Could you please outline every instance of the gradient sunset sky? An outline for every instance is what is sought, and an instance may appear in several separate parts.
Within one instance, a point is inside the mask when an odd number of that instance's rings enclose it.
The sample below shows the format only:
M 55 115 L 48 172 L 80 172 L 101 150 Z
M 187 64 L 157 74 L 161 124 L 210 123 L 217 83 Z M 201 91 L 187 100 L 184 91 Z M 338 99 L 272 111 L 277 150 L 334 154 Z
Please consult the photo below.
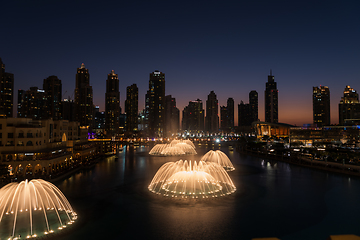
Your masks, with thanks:
M 2 11 L 1 16 L 0 57 L 5 64 L 6 71 L 14 73 L 15 81 L 14 109 L 17 105 L 17 89 L 27 90 L 32 86 L 42 87 L 43 79 L 55 74 L 62 81 L 64 97 L 73 97 L 76 70 L 83 62 L 89 70 L 90 80 L 94 93 L 94 103 L 104 110 L 105 93 L 107 74 L 114 70 L 119 75 L 120 83 L 121 106 L 123 110 L 127 86 L 136 83 L 139 88 L 139 110 L 143 109 L 148 85 L 149 73 L 158 70 L 165 73 L 166 94 L 175 97 L 180 111 L 192 100 L 201 99 L 205 105 L 208 94 L 214 89 L 219 101 L 219 106 L 226 105 L 227 98 L 232 97 L 235 101 L 235 115 L 237 124 L 237 105 L 242 100 L 247 104 L 249 91 L 256 90 L 259 94 L 259 118 L 264 121 L 264 93 L 267 77 L 271 68 L 279 89 L 279 122 L 301 125 L 305 123 L 312 123 L 312 87 L 322 85 L 329 86 L 331 98 L 331 123 L 338 123 L 338 105 L 345 86 L 349 85 L 360 92 L 360 1 L 282 1 L 92 1 L 7 1 L 0 4 Z

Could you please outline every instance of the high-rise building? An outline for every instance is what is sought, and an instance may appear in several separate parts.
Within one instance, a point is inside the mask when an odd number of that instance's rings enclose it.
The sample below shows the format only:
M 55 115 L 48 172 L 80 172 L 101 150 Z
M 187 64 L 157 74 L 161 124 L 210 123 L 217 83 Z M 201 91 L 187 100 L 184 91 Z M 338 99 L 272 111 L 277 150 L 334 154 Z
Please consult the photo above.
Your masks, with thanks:
M 360 108 L 359 97 L 358 93 L 354 89 L 347 85 L 344 91 L 344 95 L 341 99 L 339 105 L 339 124 L 344 126 L 346 118 L 347 119 L 360 119 Z
M 35 119 L 38 120 L 44 120 L 49 118 L 48 104 L 47 95 L 44 90 L 40 89 L 37 88 L 39 87 L 32 87 L 28 90 L 24 92 L 23 90 L 19 90 L 18 93 L 20 97 L 18 95 L 18 117 L 29 118 Z
M 319 127 L 330 125 L 330 92 L 328 87 L 326 86 L 321 86 L 319 87 L 313 87 L 313 123 L 317 125 Z
M 82 63 L 80 68 L 77 68 L 76 78 L 75 95 L 75 107 L 76 119 L 80 124 L 80 126 L 89 126 L 89 131 L 91 131 L 93 123 L 94 106 L 93 105 L 93 93 L 92 86 L 90 86 L 90 76 L 88 71 L 83 63 Z
M 14 92 L 13 94 L 14 82 L 14 74 L 5 72 L 5 66 L 0 57 L 0 116 L 13 117 L 13 98 Z
M 265 122 L 273 123 L 277 123 L 278 121 L 278 95 L 277 84 L 274 80 L 274 75 L 273 77 L 272 72 L 270 69 L 270 75 L 268 75 L 268 82 L 266 83 L 265 98 Z
M 206 109 L 205 126 L 205 130 L 209 132 L 218 132 L 219 130 L 219 124 L 218 105 L 218 101 L 215 93 L 213 92 L 215 91 L 211 91 L 206 102 Z
M 63 120 L 67 120 L 73 122 L 71 121 L 75 121 L 75 115 L 76 117 L 75 110 L 75 103 L 73 99 L 67 98 L 68 99 L 63 99 L 61 103 L 61 115 Z
M 227 106 L 221 106 L 220 109 L 220 127 L 222 131 L 230 132 L 233 131 L 234 127 L 234 102 L 233 98 L 228 98 L 227 102 Z
M 244 103 L 242 100 L 239 105 L 238 103 L 238 126 L 241 127 L 246 127 L 250 126 L 253 121 L 252 122 L 251 109 L 251 105 L 249 104 L 244 104 Z
M 126 116 L 125 127 L 127 132 L 131 132 L 133 133 L 138 131 L 138 88 L 136 84 L 132 84 L 132 85 L 127 87 L 127 92 L 125 104 L 125 110 Z
M 228 128 L 228 111 L 226 106 L 220 106 L 220 127 L 222 131 L 226 131 Z
M 17 113 L 17 117 L 19 118 L 23 118 L 25 113 L 24 114 L 23 104 L 24 106 L 25 96 L 25 90 L 23 90 L 19 89 L 18 92 L 18 96 Z
M 249 103 L 245 104 L 242 100 L 241 102 L 238 106 L 238 126 L 241 127 L 247 127 L 251 126 L 253 122 L 258 120 L 258 93 L 254 90 L 249 93 Z
M 202 100 L 198 99 L 195 101 L 190 101 L 188 105 L 184 108 L 182 116 L 182 130 L 195 131 L 203 131 L 204 129 L 204 112 Z
M 174 134 L 176 134 L 178 131 L 180 127 L 180 115 L 179 110 L 176 106 L 176 99 L 171 96 L 172 95 L 169 95 L 165 96 L 165 121 L 164 128 L 165 136 L 170 137 Z
M 148 103 L 148 127 L 149 135 L 153 137 L 157 136 L 162 138 L 164 129 L 164 121 L 165 115 L 164 111 L 165 99 L 165 74 L 157 70 L 150 74 L 149 85 L 149 89 L 147 95 Z
M 253 90 L 249 93 L 249 102 L 251 110 L 251 121 L 253 122 L 258 120 L 258 95 L 257 91 Z
M 62 119 L 61 115 L 62 109 L 61 110 L 62 90 L 62 85 L 61 80 L 59 80 L 57 76 L 49 76 L 49 77 L 43 80 L 43 89 L 45 92 L 47 96 L 48 104 L 48 109 L 47 107 L 48 112 L 47 115 L 54 120 L 60 120 Z
M 119 83 L 118 74 L 115 74 L 114 70 L 113 69 L 109 75 L 108 73 L 108 77 L 106 81 L 105 105 L 105 123 L 106 135 L 109 136 L 114 136 L 118 134 L 119 132 L 119 128 L 120 106 L 120 100 Z

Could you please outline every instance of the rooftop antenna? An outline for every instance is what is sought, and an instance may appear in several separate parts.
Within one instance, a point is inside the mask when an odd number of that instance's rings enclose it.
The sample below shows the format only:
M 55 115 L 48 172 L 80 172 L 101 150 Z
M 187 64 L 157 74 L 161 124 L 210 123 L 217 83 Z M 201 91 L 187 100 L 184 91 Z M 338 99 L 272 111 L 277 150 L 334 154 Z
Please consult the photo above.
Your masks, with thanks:
M 272 69 L 270 69 L 270 76 L 272 76 Z

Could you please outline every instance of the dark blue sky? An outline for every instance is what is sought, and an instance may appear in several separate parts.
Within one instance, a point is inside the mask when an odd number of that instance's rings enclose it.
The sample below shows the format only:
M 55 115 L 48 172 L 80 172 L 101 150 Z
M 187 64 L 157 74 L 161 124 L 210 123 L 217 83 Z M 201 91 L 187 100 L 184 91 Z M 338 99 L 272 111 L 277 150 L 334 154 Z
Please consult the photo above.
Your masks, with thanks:
M 312 86 L 328 85 L 331 95 L 331 113 L 332 123 L 338 123 L 338 112 L 337 107 L 346 84 L 360 92 L 360 2 L 354 1 L 163 1 L 33 1 L 7 1 L 1 5 L 2 11 L 0 18 L 2 24 L 0 42 L 0 56 L 6 66 L 6 70 L 15 74 L 15 92 L 19 89 L 28 89 L 32 86 L 42 87 L 43 79 L 54 74 L 62 80 L 64 97 L 73 96 L 76 69 L 84 62 L 90 73 L 90 82 L 94 90 L 94 103 L 104 110 L 105 87 L 107 74 L 114 70 L 119 75 L 120 83 L 121 104 L 123 108 L 126 95 L 126 87 L 134 83 L 139 86 L 139 110 L 144 107 L 144 96 L 148 87 L 149 73 L 155 70 L 163 71 L 166 76 L 166 93 L 174 96 L 181 111 L 188 101 L 200 98 L 205 103 L 208 94 L 212 89 L 217 94 L 220 106 L 225 105 L 228 97 L 234 98 L 236 106 L 242 100 L 248 103 L 248 93 L 252 90 L 257 90 L 259 94 L 259 118 L 264 121 L 264 88 L 271 68 L 279 89 L 279 121 L 294 124 L 312 123 Z

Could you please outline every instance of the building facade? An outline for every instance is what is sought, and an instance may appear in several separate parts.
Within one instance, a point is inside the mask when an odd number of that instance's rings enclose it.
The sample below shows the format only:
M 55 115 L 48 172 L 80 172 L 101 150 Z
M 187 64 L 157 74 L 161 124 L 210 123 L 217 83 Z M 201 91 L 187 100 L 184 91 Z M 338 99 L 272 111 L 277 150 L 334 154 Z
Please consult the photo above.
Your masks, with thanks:
M 49 76 L 49 77 L 43 80 L 43 89 L 45 92 L 48 103 L 47 104 L 47 111 L 48 111 L 47 115 L 48 117 L 53 119 L 54 120 L 61 120 L 62 118 L 61 114 L 62 110 L 61 108 L 62 92 L 62 84 L 60 78 L 59 80 L 57 76 Z
M 215 95 L 214 91 L 211 91 L 206 102 L 206 109 L 205 126 L 205 130 L 209 132 L 218 132 L 219 130 L 219 121 L 218 106 L 218 102 L 216 94 Z
M 94 106 L 93 105 L 93 90 L 91 85 L 90 87 L 90 77 L 89 73 L 84 64 L 81 64 L 81 68 L 77 68 L 76 78 L 75 95 L 75 112 L 76 116 L 75 120 L 79 122 L 81 126 L 89 126 L 89 131 L 91 131 L 93 123 Z
M 344 91 L 344 95 L 341 99 L 339 105 L 339 125 L 343 125 L 345 124 L 345 120 L 355 120 L 360 119 L 360 108 L 359 97 L 358 93 L 354 89 L 347 85 Z
M 319 127 L 326 126 L 330 125 L 330 92 L 328 87 L 326 86 L 322 86 L 318 87 L 313 87 L 313 123 L 317 125 Z
M 176 99 L 171 96 L 172 95 L 169 95 L 165 96 L 165 123 L 164 128 L 165 136 L 170 137 L 177 133 L 180 128 L 180 114 L 179 110 L 176 106 Z
M 188 105 L 189 106 L 185 106 L 183 111 L 182 118 L 182 130 L 195 131 L 204 131 L 204 112 L 202 100 L 198 99 L 195 101 L 190 101 Z
M 132 84 L 132 85 L 127 87 L 127 92 L 125 104 L 125 110 L 126 116 L 125 127 L 127 132 L 132 133 L 136 133 L 138 130 L 138 88 L 136 84 Z
M 273 77 L 272 72 L 270 69 L 270 75 L 268 75 L 268 82 L 266 83 L 265 98 L 265 122 L 273 123 L 277 123 L 278 121 L 278 93 L 277 84 L 274 80 L 274 75 Z
M 109 75 L 108 73 L 108 77 L 106 81 L 105 105 L 105 123 L 106 135 L 109 136 L 116 136 L 119 132 L 119 128 L 120 106 L 120 100 L 119 83 L 118 74 L 115 74 L 114 70 L 113 69 Z
M 0 57 L 0 115 L 8 117 L 13 117 L 13 103 L 14 89 L 13 91 L 14 85 L 14 74 L 5 72 L 5 66 Z
M 148 127 L 148 134 L 152 137 L 163 137 L 165 112 L 164 113 L 165 99 L 165 74 L 157 70 L 150 74 L 149 84 L 149 88 L 146 99 L 148 106 L 148 113 L 147 117 Z

